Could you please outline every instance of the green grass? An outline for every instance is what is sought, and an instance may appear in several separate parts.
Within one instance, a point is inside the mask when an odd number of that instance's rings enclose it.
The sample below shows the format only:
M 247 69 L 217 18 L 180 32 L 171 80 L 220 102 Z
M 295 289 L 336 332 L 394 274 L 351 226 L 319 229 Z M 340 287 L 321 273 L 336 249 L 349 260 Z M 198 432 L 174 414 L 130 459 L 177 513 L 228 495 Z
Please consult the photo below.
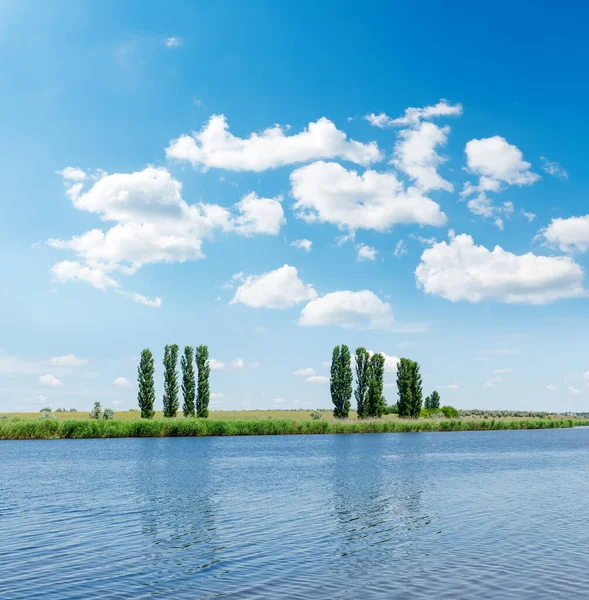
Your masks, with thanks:
M 307 419 L 186 419 L 182 418 L 143 420 L 138 418 L 121 420 L 61 419 L 45 419 L 0 418 L 0 440 L 6 440 L 146 437 L 211 436 L 325 434 L 443 431 L 567 428 L 580 425 L 589 425 L 589 420 L 573 419 L 493 419 L 403 420 L 399 419 L 379 420 L 346 420 L 342 421 L 312 420 L 307 415 Z

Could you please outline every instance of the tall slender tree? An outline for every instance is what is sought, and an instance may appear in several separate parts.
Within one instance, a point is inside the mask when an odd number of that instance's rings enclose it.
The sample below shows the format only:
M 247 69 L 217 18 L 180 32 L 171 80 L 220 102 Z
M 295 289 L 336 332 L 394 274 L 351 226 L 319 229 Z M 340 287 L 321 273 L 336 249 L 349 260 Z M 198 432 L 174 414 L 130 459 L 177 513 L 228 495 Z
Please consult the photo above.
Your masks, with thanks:
M 348 417 L 351 404 L 350 401 L 353 389 L 353 377 L 351 365 L 351 357 L 349 348 L 345 345 L 333 347 L 332 360 L 330 378 L 330 389 L 332 401 L 334 405 L 334 417 L 339 418 L 346 418 Z
M 362 347 L 356 349 L 355 357 L 356 371 L 356 388 L 354 393 L 356 401 L 358 418 L 362 419 L 366 417 L 368 391 L 370 380 L 370 374 L 369 363 L 370 359 L 368 351 Z
M 383 394 L 383 385 L 385 358 L 381 353 L 375 353 L 370 357 L 369 366 L 369 384 L 367 398 L 367 416 L 379 418 L 383 415 L 386 408 L 386 403 Z
M 207 418 L 209 415 L 208 407 L 210 398 L 210 392 L 209 379 L 210 371 L 208 347 L 205 345 L 201 345 L 196 348 L 197 382 L 197 389 L 196 402 L 197 416 L 201 418 Z
M 440 406 L 440 395 L 435 389 L 431 394 L 431 395 L 426 398 L 424 406 L 427 410 L 431 411 L 435 411 L 439 410 Z
M 417 419 L 420 415 L 422 407 L 423 396 L 422 385 L 422 380 L 419 363 L 412 361 L 411 368 L 411 395 L 410 416 Z
M 411 416 L 412 396 L 412 388 L 411 384 L 412 376 L 412 361 L 407 358 L 401 358 L 398 364 L 397 371 L 398 402 L 397 404 L 399 417 L 404 418 Z
M 179 390 L 178 381 L 177 365 L 178 361 L 178 344 L 165 345 L 164 360 L 164 382 L 163 411 L 164 417 L 172 418 L 176 416 L 179 402 L 178 395 Z
M 154 415 L 155 389 L 154 382 L 154 359 L 152 353 L 149 349 L 143 349 L 138 367 L 138 405 L 141 411 L 141 418 L 152 418 Z
M 193 359 L 194 361 L 194 355 L 193 348 L 187 345 L 181 358 L 182 379 L 183 407 L 183 413 L 185 417 L 195 417 L 195 406 L 196 386 Z

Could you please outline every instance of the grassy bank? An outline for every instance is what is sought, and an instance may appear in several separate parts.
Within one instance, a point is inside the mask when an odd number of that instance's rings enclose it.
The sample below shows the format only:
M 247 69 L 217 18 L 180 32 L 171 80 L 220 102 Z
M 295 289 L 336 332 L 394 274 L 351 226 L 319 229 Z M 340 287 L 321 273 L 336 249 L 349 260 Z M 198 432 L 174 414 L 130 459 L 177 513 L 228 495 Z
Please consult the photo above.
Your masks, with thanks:
M 566 428 L 582 425 L 589 425 L 589 420 L 573 419 L 491 419 L 469 420 L 465 419 L 433 420 L 390 420 L 342 421 L 275 419 L 239 419 L 227 420 L 211 419 L 93 420 L 29 419 L 5 418 L 0 420 L 0 440 L 107 438 L 144 437 L 218 436 L 324 434 L 406 432 L 462 431 L 527 429 Z

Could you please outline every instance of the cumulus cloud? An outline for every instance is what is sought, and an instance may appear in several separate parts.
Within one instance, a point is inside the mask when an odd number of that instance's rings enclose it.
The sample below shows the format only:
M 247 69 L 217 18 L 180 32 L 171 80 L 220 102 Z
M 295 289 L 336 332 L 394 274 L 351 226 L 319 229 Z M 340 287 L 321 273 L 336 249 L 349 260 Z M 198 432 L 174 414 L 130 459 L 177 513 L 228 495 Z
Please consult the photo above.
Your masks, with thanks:
M 73 354 L 68 354 L 66 355 L 58 356 L 50 358 L 48 362 L 51 366 L 62 367 L 76 367 L 80 366 L 87 365 L 89 361 L 88 360 L 77 357 Z
M 314 376 L 316 371 L 312 368 L 304 368 L 302 369 L 298 369 L 292 373 L 296 376 L 303 377 L 307 377 Z
M 466 145 L 467 170 L 472 174 L 477 175 L 479 179 L 476 185 L 469 182 L 465 182 L 461 195 L 462 199 L 471 198 L 468 202 L 467 206 L 471 212 L 487 219 L 493 219 L 496 225 L 502 228 L 503 224 L 502 216 L 509 216 L 513 211 L 512 203 L 506 203 L 502 206 L 496 206 L 487 193 L 492 192 L 500 192 L 507 186 L 515 185 L 519 186 L 530 185 L 538 180 L 539 176 L 530 170 L 532 165 L 523 159 L 523 153 L 514 145 L 508 143 L 503 137 L 497 135 L 489 138 L 470 140 Z
M 179 47 L 182 43 L 182 38 L 178 37 L 168 37 L 166 41 L 166 46 L 169 48 Z
M 417 126 L 423 120 L 429 120 L 433 118 L 447 116 L 461 116 L 463 107 L 459 104 L 453 105 L 449 104 L 446 100 L 442 99 L 437 104 L 419 108 L 415 107 L 407 108 L 403 116 L 393 120 L 384 113 L 377 115 L 373 113 L 365 116 L 364 118 L 369 121 L 371 125 L 382 128 L 397 126 Z
M 564 168 L 559 163 L 555 161 L 551 161 L 542 155 L 541 159 L 543 162 L 540 168 L 545 172 L 555 177 L 564 179 L 568 179 L 568 174 Z
M 226 368 L 226 364 L 214 358 L 210 358 L 208 362 L 211 370 L 222 370 Z
M 362 165 L 367 165 L 381 159 L 381 154 L 375 142 L 362 143 L 347 139 L 347 135 L 326 118 L 308 124 L 308 128 L 297 134 L 286 136 L 286 129 L 277 125 L 258 133 L 253 133 L 247 138 L 237 137 L 231 133 L 225 115 L 213 115 L 201 131 L 172 140 L 166 150 L 167 158 L 189 161 L 194 167 L 199 166 L 204 169 L 212 167 L 238 171 L 251 171 L 258 172 L 283 166 L 321 159 L 343 159 Z
M 132 383 L 126 378 L 122 376 L 118 377 L 113 381 L 113 385 L 120 387 L 125 387 L 129 388 L 132 387 Z
M 290 245 L 296 248 L 305 250 L 305 252 L 310 252 L 312 248 L 312 241 L 311 241 L 307 239 L 302 239 L 298 240 L 292 241 Z
M 236 368 L 243 368 L 245 367 L 245 363 L 243 359 L 239 357 L 232 361 L 232 366 Z
M 589 214 L 584 216 L 565 218 L 553 218 L 550 224 L 539 232 L 539 236 L 544 237 L 547 242 L 552 246 L 556 247 L 565 252 L 586 252 L 589 248 Z
M 378 253 L 376 249 L 365 244 L 360 244 L 356 246 L 357 252 L 357 261 L 366 261 L 364 260 L 374 261 Z
M 299 324 L 303 326 L 321 326 L 325 325 L 338 326 L 347 329 L 389 329 L 393 323 L 393 313 L 389 304 L 381 300 L 373 292 L 366 290 L 355 292 L 346 290 L 329 293 L 319 298 L 310 301 L 302 310 Z
M 446 223 L 447 218 L 436 202 L 422 195 L 417 188 L 411 187 L 405 190 L 403 185 L 392 172 L 380 173 L 369 169 L 360 175 L 355 171 L 346 169 L 338 163 L 320 161 L 297 169 L 290 175 L 292 194 L 296 201 L 294 207 L 298 217 L 308 222 L 328 222 L 346 230 L 369 229 L 385 231 L 398 224 L 414 224 L 440 226 Z
M 550 391 L 556 391 L 558 388 L 552 384 L 550 384 L 546 386 L 546 389 Z
M 51 239 L 47 242 L 52 247 L 72 251 L 78 256 L 76 261 L 62 261 L 52 267 L 53 279 L 58 282 L 81 281 L 101 290 L 114 289 L 140 303 L 154 307 L 161 306 L 161 298 L 152 300 L 137 292 L 123 292 L 119 282 L 113 275 L 117 273 L 129 275 L 135 272 L 144 264 L 182 262 L 204 258 L 201 241 L 217 230 L 232 232 L 246 236 L 258 234 L 277 235 L 285 220 L 280 198 L 261 198 L 252 192 L 240 200 L 230 211 L 221 206 L 201 203 L 189 205 L 182 197 L 182 185 L 164 168 L 148 167 L 140 172 L 107 175 L 104 171 L 82 179 L 78 169 L 67 168 L 62 171 L 67 192 L 75 208 L 95 214 L 103 221 L 115 224 L 106 229 L 93 229 L 68 240 Z
M 571 386 L 568 386 L 568 391 L 572 394 L 580 394 L 580 391 L 577 389 Z
M 286 264 L 277 269 L 258 276 L 251 275 L 246 277 L 244 283 L 240 285 L 230 303 L 234 304 L 241 303 L 254 308 L 263 308 L 286 309 L 294 305 L 317 297 L 317 293 L 311 285 L 306 285 L 298 276 L 298 270 L 294 267 Z
M 66 384 L 52 374 L 46 374 L 39 377 L 39 382 L 43 385 L 49 387 L 60 387 Z
M 424 251 L 416 271 L 417 284 L 427 293 L 453 301 L 465 300 L 475 303 L 486 300 L 508 303 L 546 304 L 560 299 L 582 297 L 587 294 L 583 286 L 584 273 L 582 268 L 570 258 L 537 256 L 531 253 L 516 255 L 497 246 L 491 251 L 483 246 L 476 246 L 471 236 L 463 234 L 452 238 L 449 243 L 444 241 L 436 244 Z
M 306 382 L 311 383 L 329 383 L 331 379 L 327 376 L 314 375 L 306 378 Z

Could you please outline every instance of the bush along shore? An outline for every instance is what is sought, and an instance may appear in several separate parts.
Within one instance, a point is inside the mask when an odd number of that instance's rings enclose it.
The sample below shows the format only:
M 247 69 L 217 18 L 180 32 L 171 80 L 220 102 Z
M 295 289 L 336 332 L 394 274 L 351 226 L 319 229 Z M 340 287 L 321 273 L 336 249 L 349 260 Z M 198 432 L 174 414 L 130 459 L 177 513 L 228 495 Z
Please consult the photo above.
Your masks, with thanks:
M 497 419 L 464 420 L 460 419 L 432 420 L 362 420 L 346 421 L 268 419 L 220 420 L 192 418 L 178 419 L 94 420 L 20 419 L 0 418 L 0 440 L 65 439 L 146 437 L 236 436 L 265 435 L 328 434 L 467 431 L 566 428 L 577 426 L 589 426 L 589 420 L 565 418 Z

